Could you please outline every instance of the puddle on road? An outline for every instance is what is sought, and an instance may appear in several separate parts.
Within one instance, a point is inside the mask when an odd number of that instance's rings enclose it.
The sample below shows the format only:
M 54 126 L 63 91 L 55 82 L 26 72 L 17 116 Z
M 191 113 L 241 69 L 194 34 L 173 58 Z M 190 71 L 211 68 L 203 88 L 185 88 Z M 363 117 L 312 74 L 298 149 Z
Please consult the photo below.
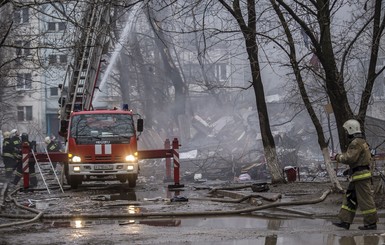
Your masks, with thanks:
M 285 231 L 289 234 L 280 234 L 280 232 L 276 235 L 254 238 L 251 240 L 236 240 L 224 242 L 213 242 L 209 244 L 234 245 L 246 245 L 250 244 L 257 245 L 276 245 L 280 244 L 285 245 L 300 245 L 305 244 L 318 245 L 385 245 L 385 233 L 381 232 L 381 230 L 376 231 L 371 235 L 364 235 L 338 236 L 334 234 L 318 232 L 319 229 L 328 230 L 334 230 L 331 221 L 320 219 L 301 219 L 285 220 L 261 219 L 242 217 L 224 217 L 222 218 L 192 219 L 182 220 L 181 226 L 202 227 L 209 229 L 230 229 L 233 227 L 242 228 L 254 228 L 260 231 Z M 356 226 L 351 228 L 359 230 Z M 197 245 L 200 243 L 193 243 Z
M 274 219 L 266 219 L 258 217 L 236 216 L 233 217 L 225 216 L 223 217 L 176 218 L 142 219 L 130 219 L 110 220 L 106 219 L 88 220 L 79 220 L 63 221 L 58 220 L 45 222 L 45 225 L 54 228 L 69 228 L 81 230 L 85 228 L 89 232 L 99 227 L 103 227 L 107 225 L 127 229 L 142 227 L 151 227 L 151 230 L 163 229 L 166 227 L 172 230 L 183 229 L 200 230 L 204 231 L 209 230 L 239 230 L 246 229 L 248 234 L 255 234 L 252 239 L 242 239 L 211 242 L 208 244 L 219 245 L 298 245 L 306 244 L 317 245 L 385 245 L 384 223 L 379 224 L 379 230 L 372 232 L 360 232 L 357 227 L 363 221 L 358 219 L 350 231 L 338 231 L 332 226 L 331 221 L 320 219 L 292 219 L 288 220 Z M 157 200 L 159 196 L 170 198 L 176 196 L 180 192 L 171 192 L 166 189 L 152 191 L 122 191 L 95 196 L 95 199 L 109 203 L 109 201 L 130 201 Z M 126 212 L 131 213 L 138 213 L 142 212 L 141 208 L 131 204 Z M 187 242 L 191 245 L 205 245 L 209 243 L 205 242 L 197 242 Z
M 346 236 L 341 236 L 337 235 L 330 221 L 319 219 L 296 219 L 288 220 L 266 219 L 251 217 L 208 217 L 206 218 L 188 218 L 180 219 L 176 218 L 168 219 L 118 220 L 83 220 L 61 221 L 54 221 L 50 223 L 51 227 L 61 228 L 66 227 L 76 229 L 85 229 L 95 227 L 99 225 L 114 225 L 122 227 L 128 227 L 132 225 L 142 225 L 155 227 L 170 227 L 185 228 L 194 227 L 194 230 L 212 230 L 219 229 L 230 230 L 234 228 L 238 229 L 256 229 L 256 236 L 251 239 L 241 239 L 216 242 L 209 242 L 213 245 L 272 245 L 300 245 L 304 244 L 319 245 L 385 245 L 385 234 L 380 223 L 379 230 L 372 232 L 360 232 L 357 227 L 359 225 L 355 223 L 350 231 L 341 231 L 349 234 Z M 205 245 L 208 243 L 194 242 L 190 242 L 191 245 Z M 360 235 L 365 233 L 369 235 Z M 262 235 L 264 234 L 272 234 L 270 235 Z
M 384 243 L 383 237 L 373 236 L 361 236 L 341 237 L 330 234 L 328 235 L 304 234 L 306 235 L 300 236 L 301 235 L 285 236 L 281 237 L 274 235 L 263 237 L 257 237 L 252 240 L 241 240 L 222 242 L 210 242 L 210 245 L 274 245 L 309 245 L 307 244 L 316 245 L 383 245 Z M 202 245 L 205 243 L 193 243 L 196 245 Z
M 96 195 L 98 196 L 92 197 L 92 200 L 97 201 L 117 201 L 121 200 L 132 201 L 136 201 L 137 199 L 136 193 L 132 191 L 133 192 L 120 192 L 116 194 Z

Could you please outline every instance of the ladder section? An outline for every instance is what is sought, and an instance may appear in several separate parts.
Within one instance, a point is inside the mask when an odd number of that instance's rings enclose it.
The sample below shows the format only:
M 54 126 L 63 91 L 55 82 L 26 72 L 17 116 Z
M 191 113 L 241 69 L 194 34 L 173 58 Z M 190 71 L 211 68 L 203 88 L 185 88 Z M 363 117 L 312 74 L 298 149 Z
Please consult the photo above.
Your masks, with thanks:
M 31 152 L 33 157 L 35 161 L 35 165 L 37 168 L 43 181 L 48 192 L 50 195 L 50 190 L 47 183 L 43 173 L 40 167 L 40 163 L 38 161 L 38 153 L 35 153 L 33 149 L 31 149 Z M 62 181 L 60 181 L 55 168 L 54 167 L 49 154 L 46 148 L 44 148 L 47 159 L 51 169 L 55 177 L 62 192 L 63 194 L 64 192 L 62 185 Z M 60 171 L 63 173 L 64 173 L 64 168 Z
M 60 135 L 66 138 L 69 117 L 72 111 L 90 110 L 92 107 L 92 99 L 97 80 L 103 50 L 106 43 L 108 26 L 109 8 L 104 4 L 99 1 L 95 1 L 96 3 L 90 4 L 88 9 L 85 13 L 83 28 L 81 31 L 82 35 L 75 46 L 79 48 L 75 51 L 74 62 L 71 74 L 68 81 L 68 87 L 65 86 L 65 82 L 62 88 L 62 95 L 60 106 L 60 118 L 61 122 Z

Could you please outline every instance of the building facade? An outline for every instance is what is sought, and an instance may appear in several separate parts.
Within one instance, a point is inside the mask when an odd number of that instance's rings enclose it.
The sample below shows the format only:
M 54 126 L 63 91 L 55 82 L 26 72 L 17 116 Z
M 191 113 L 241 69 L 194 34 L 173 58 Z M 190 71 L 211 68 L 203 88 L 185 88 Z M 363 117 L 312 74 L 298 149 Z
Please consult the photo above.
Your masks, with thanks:
M 15 8 L 11 6 L 5 6 L 7 17 L 2 16 L 13 21 L 4 46 L 5 52 L 3 63 L 8 63 L 7 77 L 7 85 L 3 91 L 8 101 L 9 107 L 3 112 L 8 114 L 7 120 L 2 121 L 1 128 L 4 132 L 15 128 L 21 133 L 29 133 L 30 139 L 41 141 L 47 136 L 57 136 L 59 125 L 58 113 L 60 92 L 58 86 L 64 82 L 67 67 L 71 59 L 70 55 L 73 48 L 72 41 L 74 35 L 68 27 L 68 21 L 64 19 L 53 6 L 48 4 L 31 7 Z

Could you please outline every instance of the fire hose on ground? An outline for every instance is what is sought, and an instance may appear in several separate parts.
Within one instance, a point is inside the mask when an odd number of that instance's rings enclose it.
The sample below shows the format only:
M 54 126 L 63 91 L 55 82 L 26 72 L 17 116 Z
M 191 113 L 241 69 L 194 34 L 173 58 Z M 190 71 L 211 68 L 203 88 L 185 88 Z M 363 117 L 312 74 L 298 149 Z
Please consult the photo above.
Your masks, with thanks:
M 329 190 L 324 191 L 320 197 L 314 199 L 308 200 L 295 201 L 287 202 L 276 202 L 260 206 L 241 209 L 234 210 L 218 211 L 208 211 L 186 212 L 153 212 L 131 214 L 125 213 L 116 214 L 118 213 L 94 214 L 87 213 L 81 214 L 45 214 L 35 209 L 25 207 L 17 203 L 15 199 L 12 199 L 17 206 L 27 210 L 39 214 L 35 216 L 31 215 L 14 215 L 0 214 L 0 217 L 14 218 L 18 218 L 31 219 L 23 222 L 17 222 L 6 224 L 0 225 L 0 228 L 2 228 L 19 225 L 26 224 L 37 221 L 42 218 L 47 219 L 73 219 L 78 218 L 87 219 L 110 218 L 138 218 L 161 217 L 191 217 L 195 216 L 226 215 L 237 215 L 249 213 L 265 209 L 286 206 L 315 204 L 324 201 L 331 192 L 330 188 Z
M 6 224 L 2 224 L 1 223 L 0 228 L 10 227 L 12 226 L 23 225 L 27 224 L 32 223 L 38 220 L 42 217 L 44 212 L 39 210 L 24 206 L 18 203 L 16 199 L 11 196 L 19 190 L 17 189 L 7 195 L 9 199 L 10 200 L 18 207 L 34 213 L 36 213 L 38 214 L 32 217 L 28 217 L 29 220 L 24 221 L 14 222 Z M 21 216 L 20 218 L 22 218 Z

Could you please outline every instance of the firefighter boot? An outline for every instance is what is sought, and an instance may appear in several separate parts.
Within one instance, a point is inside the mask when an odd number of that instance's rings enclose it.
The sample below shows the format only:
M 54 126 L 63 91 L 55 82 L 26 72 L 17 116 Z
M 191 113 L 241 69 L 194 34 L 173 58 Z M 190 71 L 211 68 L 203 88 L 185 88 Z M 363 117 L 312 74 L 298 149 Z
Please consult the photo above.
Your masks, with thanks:
M 30 182 L 29 183 L 31 188 L 33 188 L 37 187 L 38 181 L 36 175 L 31 174 L 30 178 Z
M 22 174 L 18 172 L 16 172 L 14 178 L 13 182 L 11 183 L 16 186 L 16 184 L 17 186 L 19 182 L 22 177 Z
M 350 224 L 346 222 L 333 222 L 332 224 L 338 227 L 345 228 L 343 229 L 349 230 L 350 226 Z
M 377 226 L 376 223 L 371 224 L 357 227 L 361 230 L 377 230 Z

